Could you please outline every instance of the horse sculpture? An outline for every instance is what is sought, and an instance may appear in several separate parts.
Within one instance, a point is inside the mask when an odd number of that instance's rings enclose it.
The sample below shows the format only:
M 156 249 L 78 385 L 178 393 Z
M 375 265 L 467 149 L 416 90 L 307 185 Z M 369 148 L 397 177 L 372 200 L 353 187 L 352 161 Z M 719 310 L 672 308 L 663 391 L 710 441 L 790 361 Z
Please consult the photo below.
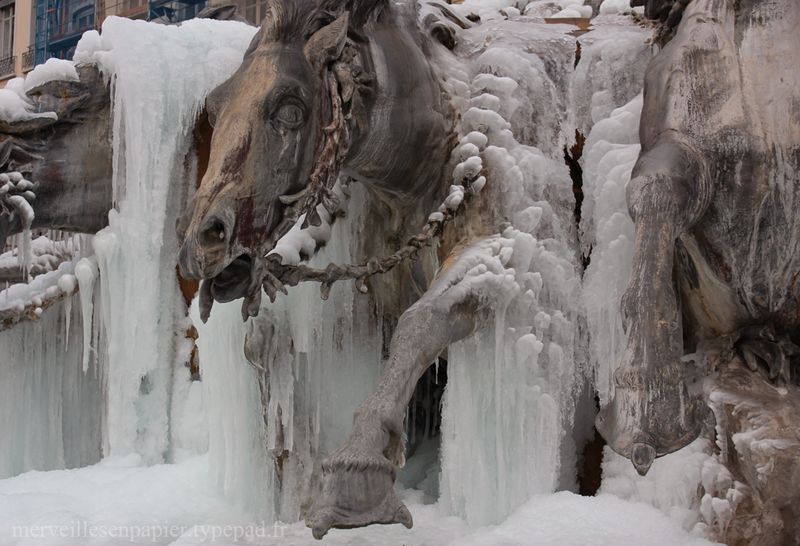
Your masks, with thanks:
M 180 263 L 184 275 L 203 279 L 200 310 L 206 317 L 214 300 L 224 302 L 244 296 L 242 316 L 257 314 L 262 290 L 272 296 L 282 283 L 296 284 L 298 270 L 269 252 L 280 237 L 306 214 L 304 224 L 312 228 L 336 213 L 331 182 L 341 175 L 364 185 L 401 220 L 390 236 L 410 243 L 388 259 L 356 270 L 334 266 L 306 277 L 327 284 L 347 276 L 362 278 L 395 265 L 401 256 L 417 253 L 438 234 L 446 235 L 439 250 L 443 266 L 421 297 L 402 314 L 393 333 L 387 366 L 377 387 L 356 412 L 353 429 L 341 448 L 322 462 L 321 490 L 306 513 L 306 523 L 320 539 L 331 527 L 348 528 L 378 523 L 412 525 L 411 515 L 396 495 L 393 482 L 404 457 L 404 417 L 418 380 L 448 346 L 470 334 L 493 313 L 492 291 L 512 284 L 517 269 L 520 285 L 531 289 L 518 300 L 530 308 L 538 277 L 526 276 L 532 256 L 512 257 L 513 238 L 524 236 L 505 226 L 501 206 L 479 198 L 465 232 L 448 231 L 445 225 L 469 198 L 477 198 L 487 180 L 480 154 L 493 139 L 510 141 L 503 131 L 508 124 L 496 111 L 477 107 L 462 115 L 463 138 L 457 139 L 454 101 L 434 70 L 437 44 L 419 29 L 416 8 L 379 1 L 371 4 L 288 2 L 270 2 L 270 17 L 254 39 L 237 74 L 210 95 L 207 106 L 214 129 L 209 164 L 188 216 Z M 517 83 L 488 73 L 478 77 L 478 87 L 486 91 L 477 99 L 497 109 L 503 95 L 509 98 Z M 561 254 L 551 256 L 567 279 L 578 280 L 575 255 L 559 247 Z M 566 205 L 566 223 L 559 213 L 546 212 L 543 222 L 555 234 L 568 234 L 572 208 Z M 550 201 L 569 203 L 569 179 L 563 174 L 563 183 Z M 432 35 L 451 36 L 430 18 Z M 514 205 L 547 199 L 532 192 Z M 469 24 L 444 9 L 441 13 L 452 22 Z M 421 234 L 411 237 L 417 226 L 426 223 Z
M 256 312 L 264 279 L 259 263 L 274 241 L 273 231 L 293 225 L 284 210 L 324 168 L 328 177 L 346 176 L 371 188 L 401 217 L 409 218 L 432 207 L 448 181 L 445 168 L 455 134 L 453 112 L 428 59 L 431 40 L 416 28 L 416 10 L 383 2 L 363 3 L 271 2 L 270 16 L 256 36 L 236 74 L 208 97 L 207 106 L 214 130 L 209 165 L 197 193 L 179 260 L 184 275 L 205 279 L 201 292 L 207 310 L 214 299 L 223 302 L 244 297 L 243 316 Z M 403 458 L 403 418 L 417 380 L 447 345 L 473 331 L 480 308 L 473 302 L 455 301 L 446 306 L 441 294 L 446 275 L 401 317 L 394 335 L 388 368 L 374 395 L 364 402 L 356 415 L 354 429 L 343 448 L 323 463 L 323 491 L 306 519 L 319 539 L 332 527 L 351 527 L 379 523 L 412 524 L 410 515 L 393 490 L 396 468 Z M 326 148 L 326 137 L 338 136 L 335 149 Z M 410 223 L 400 226 L 401 236 L 410 237 Z M 304 209 L 310 214 L 318 203 Z M 277 287 L 267 284 L 268 294 Z
M 675 36 L 648 67 L 641 130 L 642 151 L 628 189 L 628 204 L 637 229 L 633 274 L 622 303 L 628 334 L 628 348 L 616 374 L 616 401 L 599 417 L 598 426 L 614 450 L 631 458 L 639 472 L 645 474 L 654 458 L 685 446 L 699 434 L 705 416 L 698 381 L 682 358 L 721 336 L 729 336 L 754 371 L 759 363 L 768 367 L 771 379 L 790 384 L 790 358 L 796 351 L 800 294 L 796 280 L 800 265 L 794 248 L 800 235 L 798 221 L 789 209 L 800 194 L 800 118 L 782 109 L 800 102 L 793 53 L 800 45 L 791 29 L 800 22 L 800 13 L 791 2 L 745 2 L 696 0 L 687 7 L 682 3 L 649 7 L 682 20 Z
M 310 179 L 321 186 L 314 191 L 329 195 L 331 182 L 341 173 L 383 193 L 399 208 L 432 200 L 440 188 L 453 128 L 452 114 L 425 57 L 426 40 L 412 25 L 400 26 L 390 4 L 378 1 L 348 12 L 340 1 L 318 6 L 310 3 L 289 2 L 272 5 L 271 15 L 259 31 L 236 74 L 211 94 L 206 103 L 214 131 L 208 168 L 197 193 L 186 231 L 179 262 L 186 276 L 209 279 L 207 291 L 219 302 L 247 296 L 246 307 L 262 288 L 254 258 L 265 255 L 277 238 L 269 236 L 292 225 L 281 215 L 289 198 L 313 211 L 306 196 L 298 196 Z
M 730 335 L 753 370 L 760 361 L 768 364 L 771 378 L 789 381 L 789 358 L 796 350 L 791 336 L 798 331 L 797 255 L 778 240 L 783 232 L 790 247 L 798 240 L 797 222 L 786 203 L 793 203 L 799 186 L 800 123 L 769 104 L 797 104 L 797 79 L 786 44 L 771 37 L 790 36 L 800 14 L 787 3 L 696 1 L 687 8 L 687 2 L 648 2 L 647 14 L 664 20 L 667 34 L 684 18 L 674 38 L 648 68 L 641 138 L 643 147 L 628 193 L 629 205 L 637 230 L 633 275 L 622 304 L 629 335 L 625 359 L 616 371 L 616 397 L 598 418 L 598 428 L 616 451 L 631 459 L 638 472 L 645 475 L 656 457 L 682 448 L 699 435 L 706 416 L 699 389 L 682 357 L 720 335 Z M 358 87 L 351 93 L 350 147 L 341 158 L 341 173 L 372 186 L 399 210 L 410 200 L 426 202 L 444 184 L 441 167 L 452 132 L 445 105 L 423 55 L 426 39 L 400 23 L 388 4 L 352 7 L 349 39 L 344 5 L 337 6 L 320 29 L 316 17 L 298 20 L 279 2 L 273 5 L 274 20 L 260 32 L 240 71 L 221 89 L 226 105 L 217 115 L 224 146 L 217 147 L 202 186 L 180 258 L 184 271 L 211 281 L 211 296 L 222 301 L 245 295 L 263 280 L 252 281 L 252 256 L 240 257 L 248 249 L 265 250 L 262 242 L 278 224 L 279 196 L 298 193 L 313 163 L 313 139 L 332 111 L 324 91 L 324 66 L 333 66 L 341 89 L 347 90 L 352 68 L 340 59 L 347 47 L 362 68 L 374 66 L 376 76 L 368 99 Z M 319 538 L 330 528 L 397 522 L 411 526 L 410 515 L 393 493 L 394 470 L 402 457 L 403 413 L 418 378 L 444 348 L 473 331 L 487 309 L 475 298 L 448 299 L 447 289 L 459 283 L 458 252 L 470 243 L 464 240 L 444 262 L 449 265 L 418 302 L 402 315 L 392 343 L 389 365 L 375 393 L 360 407 L 346 445 L 323 464 L 323 490 L 306 520 Z M 307 69 L 298 77 L 321 105 L 263 104 L 277 75 L 297 71 L 279 68 L 261 80 L 259 100 L 248 90 L 258 72 L 292 57 Z M 228 180 L 245 180 L 264 155 L 247 151 L 251 141 L 273 143 L 274 136 L 253 138 L 265 125 L 242 123 L 242 119 L 273 119 L 265 130 L 281 134 L 280 157 L 258 171 L 273 173 L 267 186 L 248 187 Z M 415 95 L 397 93 L 393 73 L 382 70 L 381 60 L 402 50 L 405 61 L 400 79 L 414 80 Z M 422 142 L 428 161 L 414 162 L 408 153 Z M 760 88 L 782 73 L 781 83 L 769 92 Z M 387 143 L 384 134 L 401 135 L 400 139 Z M 394 161 L 377 163 L 377 157 L 394 157 Z M 487 234 L 500 230 L 488 222 Z M 352 38 L 360 34 L 367 38 L 361 44 Z M 409 116 L 412 103 L 419 113 Z
M 0 129 L 3 135 L 0 163 L 4 171 L 21 171 L 29 178 L 37 181 L 35 209 L 36 213 L 30 228 L 62 229 L 67 231 L 93 233 L 107 224 L 107 212 L 112 205 L 112 165 L 110 99 L 106 84 L 96 68 L 86 67 L 80 70 L 80 78 L 76 81 L 49 81 L 29 91 L 28 96 L 40 112 L 55 112 L 55 116 L 38 116 L 13 122 L 2 122 Z M 1 214 L 0 219 L 0 241 L 26 227 L 20 214 Z M 6 207 L 5 211 L 11 212 L 14 207 Z

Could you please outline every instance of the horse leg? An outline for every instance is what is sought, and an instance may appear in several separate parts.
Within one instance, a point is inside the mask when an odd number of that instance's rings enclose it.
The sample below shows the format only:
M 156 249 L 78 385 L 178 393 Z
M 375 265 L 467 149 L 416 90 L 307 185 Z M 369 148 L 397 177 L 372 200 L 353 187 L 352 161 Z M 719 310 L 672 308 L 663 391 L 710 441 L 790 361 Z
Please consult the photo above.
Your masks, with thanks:
M 640 157 L 634 169 L 627 196 L 629 210 L 636 228 L 632 274 L 621 304 L 624 325 L 628 339 L 624 356 L 615 373 L 615 392 L 613 401 L 598 414 L 597 427 L 612 449 L 630 459 L 639 473 L 645 475 L 655 458 L 682 448 L 699 435 L 702 417 L 700 400 L 688 393 L 686 365 L 681 362 L 683 347 L 681 315 L 673 275 L 673 262 L 676 239 L 699 219 L 707 207 L 712 193 L 709 179 L 703 175 L 699 158 L 686 144 L 665 139 Z
M 401 523 L 409 528 L 413 525 L 411 515 L 394 491 L 395 471 L 404 464 L 403 426 L 405 412 L 418 380 L 447 346 L 473 332 L 484 310 L 473 296 L 459 294 L 454 289 L 463 278 L 468 268 L 460 267 L 470 250 L 481 243 L 476 243 L 445 262 L 445 266 L 426 293 L 401 316 L 391 343 L 389 360 L 376 390 L 361 405 L 355 413 L 353 428 L 343 446 L 322 463 L 322 492 L 313 504 L 306 518 L 306 525 L 312 528 L 314 537 L 320 540 L 331 527 L 348 528 L 377 524 Z

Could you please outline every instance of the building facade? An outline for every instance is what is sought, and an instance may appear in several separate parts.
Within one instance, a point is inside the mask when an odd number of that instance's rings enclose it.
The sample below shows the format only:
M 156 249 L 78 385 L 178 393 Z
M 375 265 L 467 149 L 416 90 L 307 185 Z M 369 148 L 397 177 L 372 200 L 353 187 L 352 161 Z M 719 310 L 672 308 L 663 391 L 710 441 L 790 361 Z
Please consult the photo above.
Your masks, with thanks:
M 23 74 L 32 69 L 35 63 L 31 46 L 35 32 L 34 23 L 35 19 L 33 9 L 32 0 L 0 0 L 0 86 L 9 79 Z
M 23 75 L 39 64 L 52 57 L 71 59 L 80 38 L 85 31 L 99 28 L 106 17 L 115 16 L 156 21 L 163 23 L 178 23 L 194 17 L 209 5 L 236 4 L 238 15 L 257 26 L 265 16 L 267 0 L 0 0 L 0 88 L 11 78 Z
M 237 15 L 253 25 L 259 25 L 264 17 L 266 9 L 266 0 L 150 0 L 149 7 L 149 19 L 167 23 L 176 23 L 190 19 L 196 16 L 204 9 L 208 7 L 227 5 L 235 5 L 237 9 Z
M 95 28 L 95 0 L 35 0 L 37 4 L 36 17 L 36 52 L 35 59 L 37 64 L 44 62 L 47 58 L 54 57 L 65 59 L 72 59 L 77 43 L 84 32 Z

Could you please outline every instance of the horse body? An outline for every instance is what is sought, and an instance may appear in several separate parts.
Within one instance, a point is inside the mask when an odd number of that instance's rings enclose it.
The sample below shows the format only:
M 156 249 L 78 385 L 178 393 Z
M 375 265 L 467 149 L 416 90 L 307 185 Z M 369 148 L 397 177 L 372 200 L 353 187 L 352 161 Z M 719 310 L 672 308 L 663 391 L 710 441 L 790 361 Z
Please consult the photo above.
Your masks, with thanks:
M 798 105 L 798 73 L 792 62 L 800 45 L 793 30 L 800 15 L 793 2 L 697 0 L 686 7 L 675 36 L 649 66 L 645 84 L 645 100 L 640 131 L 643 148 L 628 188 L 628 205 L 636 225 L 634 268 L 622 305 L 628 336 L 628 347 L 615 375 L 617 388 L 614 402 L 602 412 L 597 425 L 613 449 L 631 458 L 640 473 L 646 473 L 655 457 L 680 449 L 699 435 L 706 409 L 695 381 L 681 358 L 722 336 L 730 337 L 754 369 L 758 360 L 768 365 L 771 378 L 789 380 L 787 336 L 796 340 L 800 297 L 797 282 L 800 225 L 793 210 L 800 197 L 800 118 L 783 110 Z
M 481 59 L 462 72 L 457 58 L 443 59 L 443 49 L 434 52 L 413 7 L 379 2 L 360 13 L 358 4 L 336 3 L 329 14 L 324 3 L 301 3 L 317 16 L 298 17 L 291 3 L 274 0 L 267 21 L 253 41 L 238 72 L 210 95 L 206 105 L 214 128 L 209 163 L 189 215 L 179 262 L 185 274 L 203 278 L 215 300 L 228 301 L 248 294 L 259 262 L 269 249 L 264 246 L 286 210 L 280 198 L 301 192 L 319 163 L 340 100 L 348 121 L 346 137 L 337 143 L 342 156 L 338 173 L 362 183 L 392 211 L 398 223 L 389 234 L 373 231 L 386 248 L 394 238 L 407 236 L 431 213 L 452 214 L 469 194 L 476 202 L 463 232 L 443 238 L 441 271 L 417 284 L 428 289 L 400 318 L 393 332 L 387 365 L 378 386 L 357 410 L 351 434 L 322 464 L 321 486 L 305 516 L 316 537 L 322 537 L 330 528 L 395 523 L 411 526 L 411 516 L 394 491 L 394 478 L 404 456 L 403 431 L 405 412 L 419 378 L 449 345 L 470 335 L 493 313 L 492 304 L 519 292 L 516 302 L 507 306 L 527 321 L 516 336 L 530 330 L 531 311 L 554 317 L 554 349 L 540 360 L 556 366 L 561 354 L 571 355 L 576 343 L 578 269 L 572 185 L 563 162 L 517 142 L 508 120 L 516 105 L 514 67 L 527 66 L 530 82 L 551 82 L 546 64 L 534 53 L 513 54 L 508 64 L 501 59 L 506 49 L 498 48 L 482 56 L 491 43 L 478 32 L 469 54 Z M 551 28 L 554 47 L 569 66 L 574 60 L 575 43 L 562 29 Z M 461 92 L 475 97 L 448 95 L 445 77 L 456 73 Z M 499 179 L 486 198 L 479 195 L 486 180 L 474 185 L 488 171 Z M 452 74 L 438 73 L 437 60 L 453 63 Z M 327 94 L 325 83 L 336 77 L 338 97 Z M 540 290 L 542 275 L 553 277 L 553 286 Z M 456 138 L 456 109 L 461 106 L 460 139 Z M 505 227 L 513 217 L 527 232 Z M 566 355 L 565 376 L 573 369 L 574 359 Z
M 725 169 L 715 169 L 714 196 L 705 215 L 691 231 L 691 236 L 705 248 L 703 260 L 735 296 L 740 315 L 734 324 L 737 329 L 756 323 L 769 323 L 784 333 L 796 333 L 800 324 L 800 284 L 796 281 L 800 267 L 800 223 L 795 212 L 800 196 L 800 80 L 796 67 L 796 53 L 800 45 L 794 29 L 800 22 L 800 13 L 791 2 L 742 2 L 736 7 L 729 2 L 704 8 L 715 14 L 723 28 L 726 42 L 734 44 L 731 71 L 736 79 L 734 92 L 718 114 L 709 115 L 704 125 L 711 130 L 697 137 Z M 691 7 L 694 13 L 704 6 Z M 730 333 L 724 330 L 715 330 L 717 334 Z
M 349 153 L 342 167 L 342 173 L 383 193 L 392 201 L 399 200 L 398 204 L 412 202 L 419 206 L 419 199 L 427 196 L 428 200 L 442 188 L 443 172 L 451 146 L 454 122 L 450 104 L 442 90 L 429 60 L 428 39 L 417 29 L 415 12 L 406 5 L 396 14 L 367 31 L 367 43 L 359 48 L 360 66 L 372 68 L 376 80 L 373 97 L 364 97 L 363 112 L 354 111 L 353 115 L 356 121 Z

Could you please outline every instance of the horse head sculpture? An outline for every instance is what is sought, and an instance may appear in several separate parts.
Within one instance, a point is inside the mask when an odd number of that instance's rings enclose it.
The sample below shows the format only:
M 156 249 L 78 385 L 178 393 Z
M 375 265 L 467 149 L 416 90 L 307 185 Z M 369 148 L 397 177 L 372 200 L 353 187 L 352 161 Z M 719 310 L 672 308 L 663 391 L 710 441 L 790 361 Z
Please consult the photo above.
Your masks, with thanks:
M 213 301 L 225 302 L 244 297 L 243 316 L 257 314 L 264 274 L 259 262 L 302 213 L 308 213 L 307 221 L 317 226 L 316 206 L 321 203 L 332 209 L 330 189 L 340 172 L 392 195 L 411 200 L 440 186 L 442 169 L 446 161 L 448 133 L 452 131 L 440 89 L 423 52 L 414 25 L 404 25 L 387 2 L 300 1 L 271 0 L 266 19 L 235 74 L 211 93 L 205 104 L 213 131 L 208 167 L 182 225 L 184 236 L 179 261 L 184 276 L 205 280 L 200 296 L 204 316 Z

